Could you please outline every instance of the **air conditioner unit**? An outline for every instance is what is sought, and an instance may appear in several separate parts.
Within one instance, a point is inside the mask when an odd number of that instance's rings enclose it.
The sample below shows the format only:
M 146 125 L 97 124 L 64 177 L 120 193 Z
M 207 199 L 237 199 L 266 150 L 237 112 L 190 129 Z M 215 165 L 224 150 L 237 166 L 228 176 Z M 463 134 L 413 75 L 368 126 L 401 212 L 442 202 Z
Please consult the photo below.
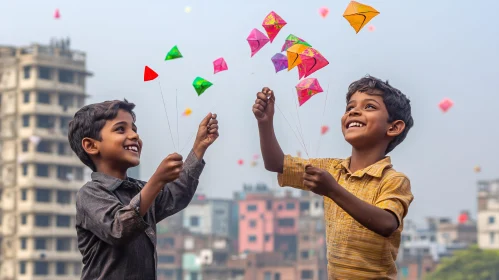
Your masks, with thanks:
M 213 254 L 212 250 L 207 249 L 203 249 L 202 251 L 201 249 L 200 256 L 201 264 L 204 265 L 208 265 L 212 264 L 213 260 Z

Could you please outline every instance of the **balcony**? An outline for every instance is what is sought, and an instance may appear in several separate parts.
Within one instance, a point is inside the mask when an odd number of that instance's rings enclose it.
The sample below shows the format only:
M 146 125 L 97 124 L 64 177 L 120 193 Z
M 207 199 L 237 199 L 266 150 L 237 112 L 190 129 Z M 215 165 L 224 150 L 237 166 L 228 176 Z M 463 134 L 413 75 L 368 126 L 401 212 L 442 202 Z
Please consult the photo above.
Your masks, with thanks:
M 36 227 L 33 225 L 18 225 L 18 230 L 17 234 L 21 236 L 42 236 L 65 237 L 71 237 L 76 236 L 76 232 L 74 226 L 66 228 L 56 227 Z
M 54 202 L 48 203 L 44 203 L 28 201 L 18 201 L 18 211 L 25 213 L 50 213 L 63 215 L 67 215 L 76 216 L 76 208 L 75 204 L 62 204 Z
M 51 189 L 66 190 L 77 190 L 83 186 L 85 182 L 77 180 L 61 180 L 56 178 L 50 177 L 39 177 L 31 176 L 27 177 L 23 176 L 18 176 L 18 186 L 21 188 L 30 188 L 36 186 L 50 186 Z
M 36 250 L 33 249 L 29 250 L 17 250 L 17 259 L 27 261 L 39 260 L 43 259 L 45 261 L 60 261 L 62 260 L 66 262 L 71 261 L 80 262 L 82 257 L 79 251 L 66 251 L 44 250 Z
M 67 155 L 61 155 L 54 153 L 50 153 L 32 152 L 30 153 L 22 153 L 20 156 L 24 163 L 30 163 L 34 162 L 38 163 L 53 164 L 64 165 L 77 167 L 81 167 L 84 165 L 75 154 Z
M 67 132 L 63 132 L 63 130 L 56 128 L 48 129 L 44 128 L 26 127 L 20 127 L 18 137 L 23 138 L 28 138 L 31 136 L 36 135 L 42 138 L 50 140 L 67 141 L 68 141 L 67 134 Z
M 20 103 L 20 112 L 27 113 L 35 113 L 45 115 L 58 115 L 70 117 L 73 117 L 76 112 L 80 109 L 76 107 L 69 107 L 65 110 L 62 105 L 56 104 L 43 104 L 32 102 L 27 103 Z

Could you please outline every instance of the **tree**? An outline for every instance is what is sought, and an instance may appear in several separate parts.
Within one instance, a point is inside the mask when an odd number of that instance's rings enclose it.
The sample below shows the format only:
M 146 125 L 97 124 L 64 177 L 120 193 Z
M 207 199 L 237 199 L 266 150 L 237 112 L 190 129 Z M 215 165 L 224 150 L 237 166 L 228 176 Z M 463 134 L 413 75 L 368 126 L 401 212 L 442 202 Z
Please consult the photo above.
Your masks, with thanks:
M 458 251 L 451 257 L 443 259 L 442 261 L 434 272 L 427 276 L 427 280 L 499 280 L 499 250 L 482 250 L 477 246 L 473 246 L 465 250 Z

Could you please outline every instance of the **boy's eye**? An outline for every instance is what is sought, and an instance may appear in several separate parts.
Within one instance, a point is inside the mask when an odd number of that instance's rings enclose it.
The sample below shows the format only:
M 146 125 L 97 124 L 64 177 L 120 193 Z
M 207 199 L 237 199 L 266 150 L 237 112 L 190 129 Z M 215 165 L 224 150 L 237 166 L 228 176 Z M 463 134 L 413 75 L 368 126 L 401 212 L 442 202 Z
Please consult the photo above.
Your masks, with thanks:
M 367 108 L 376 109 L 376 107 L 370 104 L 366 105 L 366 110 Z
M 346 109 L 347 112 L 351 110 L 352 108 L 353 110 L 353 106 L 348 106 Z
M 117 126 L 116 131 L 123 131 L 126 130 L 122 127 L 118 127 Z

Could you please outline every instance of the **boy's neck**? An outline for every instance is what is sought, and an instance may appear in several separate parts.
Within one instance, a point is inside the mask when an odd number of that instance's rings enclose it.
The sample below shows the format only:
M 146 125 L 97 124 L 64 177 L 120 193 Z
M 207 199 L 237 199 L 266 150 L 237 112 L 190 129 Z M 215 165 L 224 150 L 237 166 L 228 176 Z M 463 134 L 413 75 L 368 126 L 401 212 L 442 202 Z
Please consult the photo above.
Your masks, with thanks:
M 377 148 L 364 150 L 359 150 L 352 147 L 352 154 L 350 159 L 350 163 L 349 170 L 353 173 L 357 171 L 365 168 L 379 161 L 385 157 L 385 151 Z
M 127 178 L 126 170 L 117 170 L 112 168 L 108 166 L 97 166 L 97 172 L 105 174 L 119 179 L 124 180 Z

